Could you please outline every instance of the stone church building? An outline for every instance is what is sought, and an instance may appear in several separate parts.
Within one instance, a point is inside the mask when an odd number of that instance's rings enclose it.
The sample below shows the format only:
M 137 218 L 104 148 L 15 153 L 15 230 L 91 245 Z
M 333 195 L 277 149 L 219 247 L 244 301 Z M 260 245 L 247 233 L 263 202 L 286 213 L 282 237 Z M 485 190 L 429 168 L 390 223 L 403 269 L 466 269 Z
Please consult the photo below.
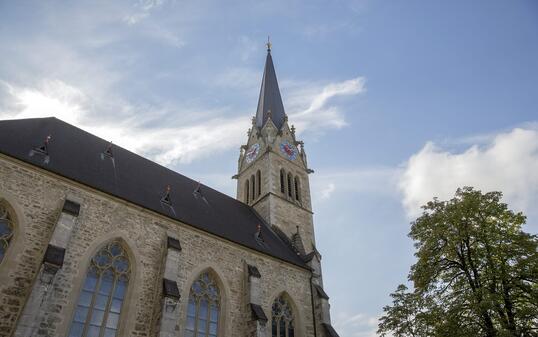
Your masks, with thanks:
M 303 143 L 296 139 L 294 127 L 289 125 L 281 97 L 269 45 L 256 115 L 253 119 L 246 144 L 241 146 L 237 175 L 237 195 L 235 199 L 55 118 L 43 118 L 0 121 L 0 336 L 27 337 L 31 336 L 90 337 L 132 336 L 189 337 L 338 337 L 330 321 L 328 297 L 323 288 L 320 253 L 316 250 L 309 180 L 309 169 Z

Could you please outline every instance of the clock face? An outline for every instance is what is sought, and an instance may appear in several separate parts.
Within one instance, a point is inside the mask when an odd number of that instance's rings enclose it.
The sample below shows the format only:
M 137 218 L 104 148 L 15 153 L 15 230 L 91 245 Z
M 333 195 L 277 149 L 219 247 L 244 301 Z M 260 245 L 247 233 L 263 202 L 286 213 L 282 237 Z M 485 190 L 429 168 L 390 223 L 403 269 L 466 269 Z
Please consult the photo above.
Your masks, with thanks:
M 251 163 L 257 156 L 259 152 L 260 145 L 257 143 L 255 143 L 249 148 L 245 155 L 246 161 L 247 163 Z
M 287 158 L 291 160 L 295 160 L 297 156 L 298 152 L 297 148 L 293 145 L 288 142 L 289 141 L 285 141 L 280 144 L 280 150 Z

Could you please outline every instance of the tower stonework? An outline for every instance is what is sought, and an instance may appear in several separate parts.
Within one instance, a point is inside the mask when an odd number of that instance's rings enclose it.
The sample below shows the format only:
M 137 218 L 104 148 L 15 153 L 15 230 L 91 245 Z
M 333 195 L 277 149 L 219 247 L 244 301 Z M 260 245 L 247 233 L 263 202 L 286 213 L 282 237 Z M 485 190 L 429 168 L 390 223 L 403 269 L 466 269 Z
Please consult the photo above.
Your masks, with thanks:
M 303 142 L 296 139 L 294 127 L 289 125 L 284 109 L 272 60 L 270 49 L 268 51 L 256 115 L 252 120 L 252 126 L 248 131 L 248 139 L 246 145 L 241 146 L 238 165 L 237 184 L 237 199 L 252 206 L 263 218 L 267 223 L 284 233 L 290 240 L 298 234 L 307 253 L 315 248 L 315 239 L 309 181 L 309 174 L 314 172 L 307 167 L 307 158 Z

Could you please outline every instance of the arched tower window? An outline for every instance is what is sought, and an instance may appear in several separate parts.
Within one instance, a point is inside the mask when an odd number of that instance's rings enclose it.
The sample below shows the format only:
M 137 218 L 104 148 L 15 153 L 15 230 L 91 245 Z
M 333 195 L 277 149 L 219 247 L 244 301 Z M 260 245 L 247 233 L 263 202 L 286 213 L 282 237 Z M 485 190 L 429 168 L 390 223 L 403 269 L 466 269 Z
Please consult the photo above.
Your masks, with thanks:
M 291 173 L 288 173 L 287 179 L 288 195 L 291 199 L 293 196 L 293 192 L 292 181 L 292 177 Z
M 279 296 L 273 303 L 272 308 L 272 337 L 294 337 L 295 330 L 294 327 L 294 320 L 293 313 L 290 306 L 288 302 L 283 296 Z
M 14 227 L 12 220 L 8 211 L 7 207 L 0 202 L 0 263 L 1 263 L 6 253 L 13 235 Z
M 219 322 L 220 300 L 219 289 L 216 282 L 208 272 L 204 272 L 192 284 L 189 297 L 187 311 L 187 317 L 185 331 L 185 337 L 217 337 L 218 326 Z
M 300 181 L 298 177 L 296 176 L 294 179 L 295 197 L 296 200 L 299 201 L 300 201 Z
M 284 169 L 281 169 L 280 172 L 280 187 L 281 193 L 285 194 L 285 174 Z
M 250 191 L 249 180 L 247 179 L 245 183 L 245 200 L 247 204 L 248 204 L 250 200 L 249 195 L 250 197 Z
M 251 191 L 252 200 L 253 202 L 256 197 L 256 184 L 255 177 L 253 174 L 251 177 Z
M 257 196 L 258 198 L 261 194 L 261 172 L 262 171 L 258 170 L 256 175 L 257 187 Z
M 123 302 L 129 281 L 130 273 L 130 264 L 125 250 L 122 245 L 118 240 L 114 240 L 99 250 L 92 259 L 81 291 L 69 333 L 69 337 L 92 337 L 96 336 L 107 337 L 112 337 L 117 335 L 119 321 Z

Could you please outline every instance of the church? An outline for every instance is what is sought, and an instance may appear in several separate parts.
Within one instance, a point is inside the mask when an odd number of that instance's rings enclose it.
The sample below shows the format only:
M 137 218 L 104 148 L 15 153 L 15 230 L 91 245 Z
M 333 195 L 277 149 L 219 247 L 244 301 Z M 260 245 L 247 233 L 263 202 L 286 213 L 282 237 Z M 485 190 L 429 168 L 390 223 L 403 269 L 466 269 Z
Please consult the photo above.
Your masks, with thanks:
M 32 336 L 87 337 L 138 336 L 184 337 L 338 337 L 331 324 L 329 296 L 324 292 L 320 252 L 316 249 L 309 178 L 313 171 L 309 168 L 303 142 L 296 139 L 295 128 L 289 125 L 268 44 L 266 60 L 257 109 L 246 142 L 240 149 L 237 172 L 233 177 L 237 182 L 237 195 L 235 199 L 180 174 L 53 117 L 0 121 L 0 336 L 28 337 Z

